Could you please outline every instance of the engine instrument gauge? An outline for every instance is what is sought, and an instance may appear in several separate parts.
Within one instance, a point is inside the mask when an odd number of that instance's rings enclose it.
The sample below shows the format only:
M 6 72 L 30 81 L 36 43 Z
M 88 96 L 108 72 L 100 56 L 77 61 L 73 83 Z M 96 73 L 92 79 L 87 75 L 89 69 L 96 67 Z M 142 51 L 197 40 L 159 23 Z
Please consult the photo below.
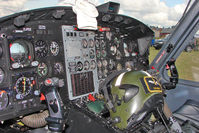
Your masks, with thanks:
M 96 50 L 96 57 L 99 58 L 101 57 L 101 54 L 100 50 Z
M 100 44 L 98 40 L 96 40 L 95 43 L 96 48 L 99 49 L 100 48 Z
M 50 50 L 53 56 L 57 56 L 59 52 L 59 46 L 57 42 L 53 41 L 52 41 L 50 45 Z
M 82 71 L 83 69 L 83 64 L 80 60 L 77 64 L 76 69 L 76 71 Z
M 89 70 L 90 66 L 90 63 L 87 61 L 85 61 L 84 64 L 84 70 Z
M 100 61 L 97 62 L 98 68 L 101 68 L 102 66 L 102 62 Z
M 94 40 L 92 39 L 90 39 L 88 43 L 89 44 L 89 48 L 93 48 L 95 45 Z
M 102 63 L 104 67 L 107 67 L 108 63 L 107 60 L 103 60 Z
M 35 47 L 35 51 L 37 56 L 40 57 L 46 57 L 48 52 L 48 48 L 46 43 L 44 41 L 40 40 L 36 42 Z
M 40 77 L 42 77 L 46 76 L 48 72 L 48 68 L 46 64 L 42 62 L 40 63 L 39 64 L 37 68 L 37 72 Z
M 102 49 L 105 49 L 106 47 L 106 45 L 104 41 L 102 39 L 101 44 Z
M 93 69 L 97 68 L 96 67 L 96 63 L 93 59 L 90 64 L 90 68 Z
M 93 49 L 92 48 L 89 52 L 90 57 L 91 59 L 95 58 L 95 53 Z
M 1 91 L 0 92 L 0 110 L 4 110 L 7 106 L 9 102 L 9 98 L 7 92 L 3 90 Z
M 101 56 L 105 58 L 107 56 L 107 52 L 104 50 L 101 51 Z
M 55 74 L 60 74 L 64 71 L 63 66 L 61 63 L 56 63 L 55 62 L 54 67 Z
M 20 77 L 16 82 L 15 86 L 17 94 L 16 96 L 18 100 L 19 99 L 21 98 L 21 99 L 26 96 L 30 93 L 33 87 L 33 83 L 32 85 L 30 78 L 26 77 Z
M 88 44 L 87 40 L 85 39 L 83 39 L 82 42 L 82 46 L 83 48 L 87 48 Z
M 3 82 L 5 75 L 4 71 L 0 68 L 0 84 Z

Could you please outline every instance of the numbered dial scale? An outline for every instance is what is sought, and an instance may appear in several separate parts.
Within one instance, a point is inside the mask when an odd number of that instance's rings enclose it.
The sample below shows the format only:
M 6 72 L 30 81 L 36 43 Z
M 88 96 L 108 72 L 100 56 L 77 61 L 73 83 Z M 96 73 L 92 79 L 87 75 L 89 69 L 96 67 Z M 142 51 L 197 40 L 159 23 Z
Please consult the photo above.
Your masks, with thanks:
M 14 88 L 16 91 L 16 99 L 22 99 L 29 95 L 33 89 L 33 86 L 35 81 L 33 77 L 27 77 L 23 76 L 19 78 L 18 78 L 15 84 Z

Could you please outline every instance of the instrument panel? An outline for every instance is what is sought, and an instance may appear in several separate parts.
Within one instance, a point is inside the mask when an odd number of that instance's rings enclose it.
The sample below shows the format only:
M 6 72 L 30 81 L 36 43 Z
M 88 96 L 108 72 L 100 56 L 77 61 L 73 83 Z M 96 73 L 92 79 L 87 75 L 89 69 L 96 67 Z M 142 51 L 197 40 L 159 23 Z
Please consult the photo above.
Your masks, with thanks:
M 147 26 L 136 20 L 126 16 L 119 15 L 108 13 L 100 13 L 97 19 L 98 23 L 98 30 L 81 30 L 76 27 L 76 17 L 70 7 L 54 7 L 50 8 L 29 11 L 13 15 L 6 18 L 0 19 L 0 120 L 2 121 L 22 116 L 46 109 L 46 105 L 40 98 L 40 91 L 46 80 L 56 78 L 58 81 L 58 88 L 62 99 L 65 105 L 69 101 L 76 102 L 76 100 L 88 99 L 88 95 L 92 94 L 94 96 L 99 93 L 99 85 L 113 72 L 123 69 L 129 69 L 133 70 L 148 69 L 148 53 L 147 49 L 153 34 L 153 33 Z M 18 24 L 14 23 L 14 21 L 25 14 L 31 14 L 29 20 L 25 19 L 24 23 Z M 58 11 L 63 10 L 68 13 L 58 18 L 54 17 L 53 13 Z M 145 51 L 139 47 L 144 45 L 147 45 Z M 119 16 L 121 21 L 117 21 Z M 109 20 L 105 19 L 108 15 Z M 140 39 L 145 41 L 140 41 Z

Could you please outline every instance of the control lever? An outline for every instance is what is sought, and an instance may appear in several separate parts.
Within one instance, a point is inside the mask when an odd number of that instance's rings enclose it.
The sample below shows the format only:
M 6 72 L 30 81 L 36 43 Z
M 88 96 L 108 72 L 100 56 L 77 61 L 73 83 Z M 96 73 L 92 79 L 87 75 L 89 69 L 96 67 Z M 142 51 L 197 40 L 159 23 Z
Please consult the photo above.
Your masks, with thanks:
M 178 76 L 179 78 L 177 69 L 175 65 L 175 59 L 171 58 L 172 59 L 167 62 L 167 66 L 170 71 L 171 77 L 170 78 L 170 82 L 168 83 L 163 83 L 162 86 L 163 88 L 168 90 L 173 89 L 177 88 L 176 87 L 177 82 L 178 84 Z
M 49 117 L 45 119 L 48 123 L 48 127 L 51 132 L 61 133 L 64 130 L 66 121 L 65 122 L 64 115 L 64 106 L 60 96 L 57 90 L 57 87 L 55 86 L 43 86 L 41 90 L 41 92 L 45 97 L 48 107 L 49 113 Z

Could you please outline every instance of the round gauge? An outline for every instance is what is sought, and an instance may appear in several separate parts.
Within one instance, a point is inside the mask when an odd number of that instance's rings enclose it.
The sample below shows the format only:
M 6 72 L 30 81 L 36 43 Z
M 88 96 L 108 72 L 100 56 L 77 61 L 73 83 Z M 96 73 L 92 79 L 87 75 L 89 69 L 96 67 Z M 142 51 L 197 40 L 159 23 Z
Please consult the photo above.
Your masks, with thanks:
M 110 47 L 110 51 L 112 55 L 115 55 L 117 51 L 116 45 L 115 47 L 114 45 Z
M 110 41 L 112 37 L 112 33 L 110 32 L 106 32 L 106 36 L 109 41 Z
M 42 62 L 43 63 L 39 63 L 37 68 L 37 72 L 40 77 L 42 77 L 46 76 L 48 72 L 48 68 L 46 64 Z
M 96 57 L 99 58 L 101 57 L 101 54 L 100 50 L 96 50 Z
M 0 68 L 0 84 L 3 82 L 5 75 L 4 71 Z
M 76 71 L 82 71 L 83 70 L 83 66 L 82 62 L 79 61 L 77 64 L 76 69 Z
M 9 99 L 8 95 L 6 91 L 2 90 L 1 92 L 0 90 L 0 110 L 4 110 L 7 106 L 9 101 Z
M 33 84 L 32 84 L 30 79 L 26 77 L 20 77 L 16 82 L 15 86 L 17 94 L 21 96 L 22 97 L 27 96 L 31 91 L 33 87 Z
M 64 71 L 63 66 L 61 63 L 56 63 L 55 62 L 54 67 L 55 74 L 60 74 Z
M 103 62 L 99 61 L 97 63 L 98 68 L 101 68 L 102 67 L 102 63 Z
M 96 67 L 96 63 L 93 59 L 90 64 L 90 68 L 93 69 L 97 68 Z
M 108 63 L 107 60 L 103 60 L 102 63 L 104 67 L 107 67 Z
M 59 52 L 59 46 L 57 42 L 53 41 L 52 41 L 50 45 L 50 50 L 53 56 L 57 56 Z
M 40 57 L 46 57 L 48 52 L 48 48 L 46 43 L 44 41 L 40 40 L 36 42 L 35 47 L 35 51 L 37 56 Z
M 106 45 L 104 41 L 102 39 L 101 44 L 102 49 L 105 49 L 106 47 Z
M 82 46 L 83 48 L 87 48 L 88 44 L 87 40 L 85 39 L 83 39 L 82 42 Z
M 85 61 L 84 64 L 84 70 L 89 70 L 90 66 L 90 63 L 87 61 Z
M 90 57 L 91 59 L 95 58 L 95 53 L 93 49 L 92 48 L 89 52 Z
M 95 45 L 98 50 L 100 48 L 100 44 L 98 40 L 96 40 Z
M 16 62 L 20 64 L 24 64 L 28 61 L 29 53 L 28 47 L 25 43 L 24 41 L 16 41 L 10 44 L 10 58 L 12 62 Z
M 121 59 L 122 55 L 120 51 L 118 50 L 116 55 L 116 59 L 119 60 Z
M 94 40 L 92 39 L 90 39 L 88 43 L 89 43 L 89 48 L 93 48 L 95 45 Z
M 104 50 L 101 51 L 101 56 L 105 58 L 107 56 L 107 52 Z
M 117 66 L 117 71 L 123 70 L 122 69 L 122 65 L 119 63 Z
M 115 66 L 115 62 L 114 61 L 110 59 L 109 62 L 109 68 L 112 70 Z

